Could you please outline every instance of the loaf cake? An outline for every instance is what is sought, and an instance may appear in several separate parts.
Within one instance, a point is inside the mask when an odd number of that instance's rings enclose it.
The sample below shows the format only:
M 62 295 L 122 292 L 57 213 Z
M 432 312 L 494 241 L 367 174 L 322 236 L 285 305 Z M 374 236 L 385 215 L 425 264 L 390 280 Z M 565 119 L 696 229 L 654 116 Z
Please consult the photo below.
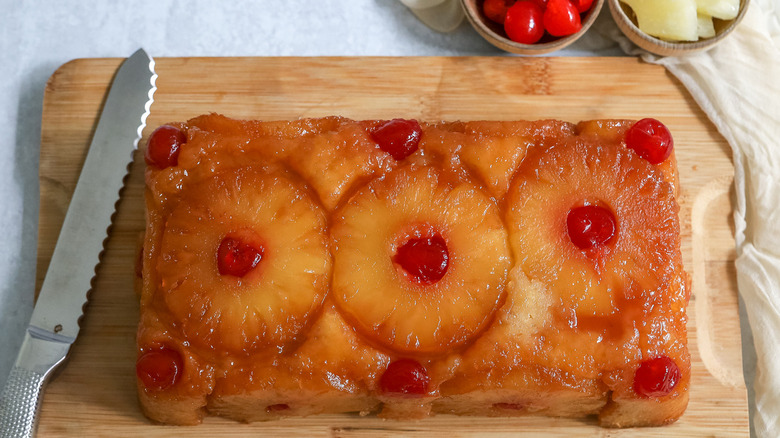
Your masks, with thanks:
M 146 150 L 146 229 L 139 263 L 140 321 L 137 337 L 137 384 L 142 412 L 157 423 L 194 425 L 210 414 L 246 422 L 325 413 L 357 413 L 391 419 L 417 419 L 436 414 L 491 416 L 536 415 L 595 418 L 604 427 L 654 426 L 674 422 L 686 409 L 691 373 L 686 331 L 689 279 L 682 267 L 676 162 L 671 134 L 658 120 L 534 121 L 420 122 L 408 119 L 358 121 L 337 117 L 271 122 L 234 120 L 214 113 L 159 127 L 150 135 Z

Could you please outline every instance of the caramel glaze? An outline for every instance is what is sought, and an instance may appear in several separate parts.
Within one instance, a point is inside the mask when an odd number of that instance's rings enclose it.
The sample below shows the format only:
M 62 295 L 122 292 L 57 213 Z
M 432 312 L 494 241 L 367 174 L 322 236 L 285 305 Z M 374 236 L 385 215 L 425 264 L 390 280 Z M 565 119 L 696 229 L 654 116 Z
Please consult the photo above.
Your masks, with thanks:
M 162 243 L 169 217 L 184 198 L 194 196 L 187 189 L 218 174 L 249 167 L 290 178 L 326 217 L 326 235 L 334 224 L 334 218 L 369 182 L 383 180 L 403 166 L 436 168 L 454 180 L 476 187 L 500 213 L 500 223 L 511 232 L 508 195 L 530 150 L 544 150 L 567 141 L 596 143 L 606 148 L 621 148 L 630 120 L 585 121 L 576 125 L 559 121 L 422 123 L 423 135 L 419 150 L 399 163 L 375 147 L 366 133 L 381 121 L 353 121 L 337 117 L 281 122 L 236 121 L 212 113 L 177 125 L 188 134 L 176 167 L 146 170 L 147 229 L 142 260 L 141 320 L 138 333 L 139 352 L 162 344 L 178 350 L 185 356 L 184 378 L 165 392 L 138 387 L 144 412 L 154 420 L 178 424 L 196 424 L 208 412 L 248 421 L 343 410 L 382 411 L 384 416 L 426 416 L 430 411 L 495 415 L 540 414 L 574 416 L 619 412 L 622 400 L 643 403 L 631 389 L 633 373 L 642 359 L 664 354 L 677 362 L 684 376 L 675 391 L 661 399 L 648 401 L 646 418 L 635 421 L 635 425 L 668 423 L 669 413 L 652 414 L 653 406 L 685 402 L 690 376 L 690 361 L 687 348 L 685 308 L 689 294 L 687 275 L 682 269 L 678 234 L 671 253 L 659 255 L 669 266 L 669 274 L 650 291 L 632 284 L 613 293 L 610 312 L 583 310 L 522 270 L 523 254 L 512 251 L 510 267 L 496 273 L 502 293 L 465 341 L 419 352 L 411 348 L 398 350 L 361 329 L 327 290 L 302 326 L 296 322 L 297 335 L 282 344 L 226 351 L 186 336 L 187 320 L 174 317 L 161 291 L 160 263 L 178 255 L 166 253 Z M 430 394 L 412 401 L 383 396 L 377 382 L 391 360 L 412 356 L 426 367 L 431 378 Z M 676 197 L 679 191 L 674 154 L 650 173 Z M 316 393 L 333 403 L 316 407 Z M 335 257 L 334 240 L 328 239 L 328 257 Z M 619 425 L 604 414 L 602 424 Z M 665 214 L 677 223 L 677 209 Z M 334 286 L 333 272 L 329 270 L 328 289 Z M 201 319 L 205 313 L 192 312 L 188 318 Z M 560 408 L 561 401 L 582 407 Z

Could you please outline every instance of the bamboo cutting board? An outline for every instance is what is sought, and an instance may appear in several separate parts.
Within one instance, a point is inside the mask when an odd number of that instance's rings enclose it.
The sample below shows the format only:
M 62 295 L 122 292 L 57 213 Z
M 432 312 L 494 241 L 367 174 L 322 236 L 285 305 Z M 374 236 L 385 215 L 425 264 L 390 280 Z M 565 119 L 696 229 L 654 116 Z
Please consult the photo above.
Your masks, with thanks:
M 571 121 L 598 118 L 659 118 L 674 134 L 681 179 L 681 212 L 684 264 L 693 277 L 693 295 L 688 310 L 693 372 L 688 411 L 673 425 L 655 429 L 605 430 L 592 421 L 536 417 L 514 418 L 467 418 L 444 416 L 413 422 L 382 421 L 373 417 L 330 415 L 247 425 L 210 417 L 199 427 L 154 426 L 141 415 L 135 393 L 134 366 L 134 340 L 138 311 L 133 282 L 138 238 L 143 229 L 143 157 L 137 152 L 97 275 L 82 330 L 68 363 L 46 390 L 38 436 L 242 436 L 250 434 L 296 436 L 537 436 L 542 434 L 554 436 L 747 436 L 748 412 L 742 366 L 731 218 L 732 166 L 729 147 L 681 85 L 661 68 L 630 58 L 449 58 L 174 58 L 157 60 L 158 87 L 145 135 L 162 123 L 184 120 L 203 113 L 218 112 L 237 118 L 282 119 L 338 115 L 359 119 L 404 117 L 424 120 L 525 119 L 553 118 Z M 41 284 L 108 86 L 121 59 L 89 59 L 72 61 L 56 71 L 47 84 L 43 108 L 40 172 L 41 195 L 38 262 L 38 288 Z

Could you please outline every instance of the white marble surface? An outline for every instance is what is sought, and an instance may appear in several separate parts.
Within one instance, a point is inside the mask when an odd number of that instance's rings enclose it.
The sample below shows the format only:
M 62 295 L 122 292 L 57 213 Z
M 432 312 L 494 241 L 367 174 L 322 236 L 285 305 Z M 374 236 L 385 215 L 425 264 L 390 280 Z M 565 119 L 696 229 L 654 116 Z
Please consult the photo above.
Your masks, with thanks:
M 453 33 L 436 33 L 421 23 L 397 0 L 242 1 L 220 2 L 209 1 L 147 0 L 133 2 L 57 0 L 20 1 L 0 0 L 3 12 L 0 17 L 0 126 L 0 229 L 0 387 L 4 384 L 19 347 L 32 310 L 36 259 L 38 204 L 38 168 L 42 98 L 46 81 L 58 66 L 74 58 L 105 57 L 126 57 L 141 46 L 154 57 L 183 56 L 256 56 L 279 55 L 308 56 L 333 55 L 353 56 L 374 55 L 405 56 L 436 55 L 506 55 L 481 39 L 465 20 Z M 556 55 L 574 56 L 619 55 L 623 52 L 606 36 L 615 26 L 605 6 L 598 21 L 583 39 Z

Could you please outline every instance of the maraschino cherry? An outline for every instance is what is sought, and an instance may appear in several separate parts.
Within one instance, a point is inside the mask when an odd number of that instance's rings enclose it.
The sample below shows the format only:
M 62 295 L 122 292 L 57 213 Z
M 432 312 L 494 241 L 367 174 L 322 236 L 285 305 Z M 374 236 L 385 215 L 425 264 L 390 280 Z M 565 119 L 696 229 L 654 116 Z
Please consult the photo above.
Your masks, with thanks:
M 229 275 L 237 277 L 244 277 L 259 264 L 263 257 L 264 253 L 264 248 L 251 245 L 237 238 L 227 236 L 220 243 L 217 253 L 217 262 L 220 275 Z
M 582 27 L 580 15 L 575 6 L 568 0 L 548 0 L 546 9 L 544 10 L 543 19 L 544 29 L 550 34 L 554 36 L 559 37 L 571 35 L 580 31 Z
M 437 234 L 429 238 L 413 238 L 397 249 L 396 255 L 394 256 L 393 261 L 398 264 L 420 284 L 432 284 L 440 280 L 446 273 L 449 263 L 449 255 L 446 242 L 441 235 Z
M 153 131 L 149 138 L 145 154 L 145 160 L 147 164 L 163 169 L 169 167 L 177 165 L 180 148 L 187 140 L 186 136 L 183 131 L 173 126 L 167 125 L 162 125 Z
M 522 0 L 515 3 L 508 9 L 505 15 L 504 28 L 507 35 L 511 40 L 523 44 L 533 44 L 539 41 L 543 37 L 545 30 L 543 22 L 544 10 L 542 6 L 535 2 L 530 0 Z
M 608 209 L 603 207 L 592 205 L 577 207 L 570 210 L 567 217 L 567 228 L 569 237 L 574 245 L 583 250 L 594 248 L 602 247 L 613 239 L 617 230 L 616 220 L 614 214 Z
M 637 394 L 644 397 L 661 397 L 670 394 L 681 380 L 681 373 L 679 368 L 675 362 L 670 358 L 666 356 L 661 356 L 656 358 L 642 362 L 635 374 L 634 381 L 634 389 Z
M 166 347 L 161 347 L 144 352 L 139 358 L 136 363 L 136 372 L 137 376 L 141 382 L 146 388 L 156 390 L 164 390 L 174 385 L 180 380 L 184 367 L 183 359 L 180 353 L 173 349 Z
M 396 160 L 401 160 L 415 152 L 418 148 L 422 135 L 422 129 L 420 125 L 416 120 L 398 119 L 393 119 L 373 129 L 370 133 L 371 137 L 379 146 L 384 151 L 388 153 Z
M 593 0 L 572 0 L 572 4 L 574 5 L 578 12 L 582 14 L 583 13 L 587 12 L 591 7 L 593 2 Z
M 383 393 L 416 396 L 424 395 L 428 392 L 428 388 L 430 381 L 427 371 L 420 363 L 412 359 L 400 359 L 390 363 L 388 367 L 380 379 L 380 388 Z
M 665 125 L 656 119 L 646 118 L 638 121 L 626 132 L 626 143 L 627 147 L 636 151 L 639 156 L 652 164 L 658 164 L 666 160 L 670 155 L 673 149 L 673 139 L 671 133 Z
M 484 15 L 489 19 L 497 23 L 503 24 L 508 10 L 515 2 L 515 0 L 485 0 L 482 7 Z

